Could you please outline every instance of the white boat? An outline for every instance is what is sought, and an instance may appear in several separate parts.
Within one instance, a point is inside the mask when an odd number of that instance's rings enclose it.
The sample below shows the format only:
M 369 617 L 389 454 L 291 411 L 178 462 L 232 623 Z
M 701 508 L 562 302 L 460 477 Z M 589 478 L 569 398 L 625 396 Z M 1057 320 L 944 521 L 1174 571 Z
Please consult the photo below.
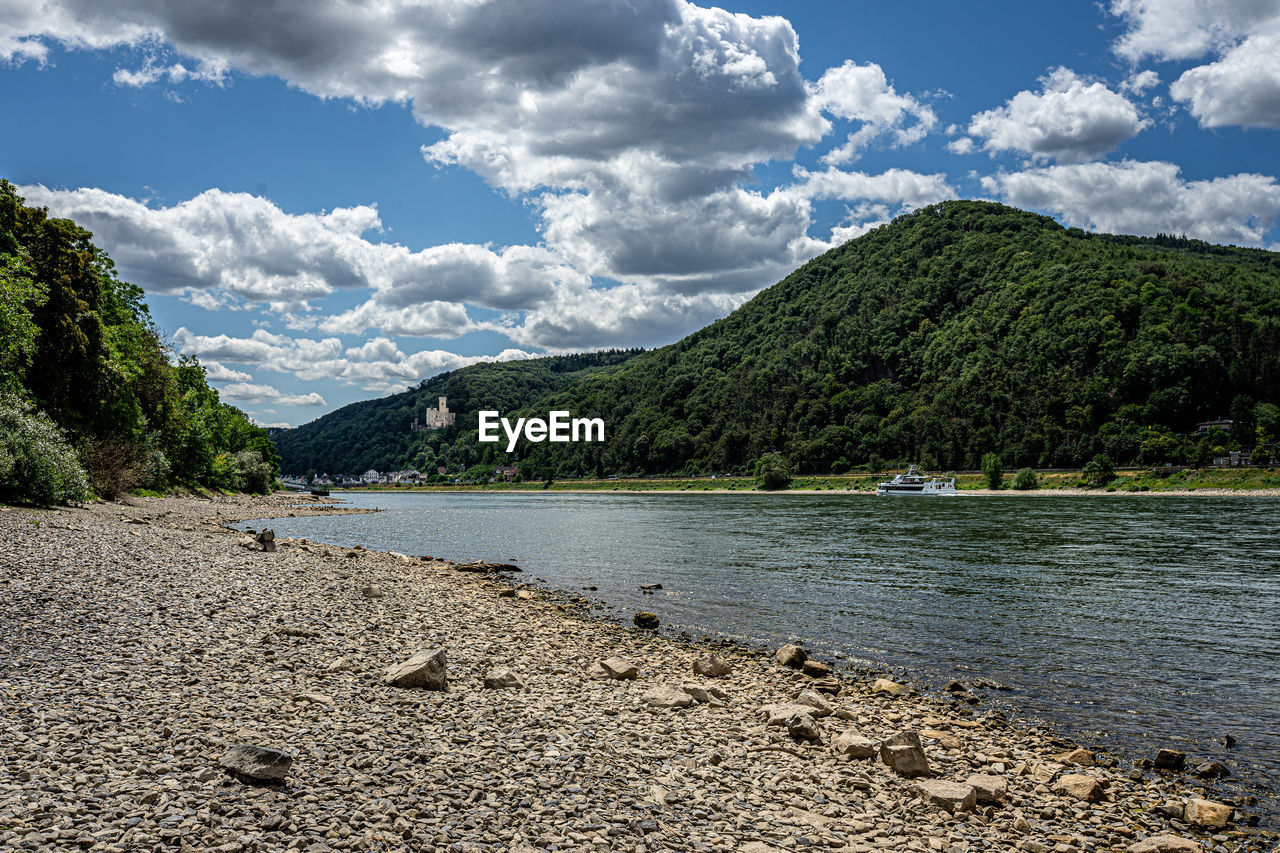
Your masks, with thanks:
M 935 477 L 929 478 L 915 473 L 913 465 L 907 472 L 896 476 L 892 480 L 878 483 L 876 495 L 903 496 L 951 496 L 958 495 L 954 477 L 946 480 Z

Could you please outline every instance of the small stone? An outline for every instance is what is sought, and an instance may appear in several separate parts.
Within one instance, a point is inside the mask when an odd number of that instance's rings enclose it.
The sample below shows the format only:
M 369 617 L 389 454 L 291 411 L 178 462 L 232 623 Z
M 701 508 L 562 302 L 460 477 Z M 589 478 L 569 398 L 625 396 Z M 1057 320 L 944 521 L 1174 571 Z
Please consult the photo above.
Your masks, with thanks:
M 821 732 L 815 719 L 809 713 L 799 712 L 788 717 L 785 723 L 788 733 L 791 737 L 798 740 L 815 741 L 821 741 Z
M 1170 749 L 1160 749 L 1155 757 L 1153 765 L 1155 770 L 1160 770 L 1176 772 L 1180 772 L 1184 769 L 1185 763 L 1185 754 L 1179 751 Z
M 945 685 L 944 690 L 949 693 L 956 694 L 967 693 L 968 689 L 960 682 L 956 680 L 951 680 Z
M 830 675 L 830 668 L 826 665 L 813 660 L 806 660 L 802 665 L 801 669 L 804 674 L 814 678 L 822 678 Z
M 929 803 L 943 808 L 950 813 L 973 810 L 977 801 L 975 789 L 969 785 L 934 779 L 925 779 L 915 783 L 915 791 Z
M 882 693 L 894 696 L 900 696 L 909 693 L 910 689 L 906 686 L 885 678 L 875 679 L 871 686 L 872 693 Z
M 608 677 L 615 680 L 636 680 L 638 676 L 638 667 L 627 660 L 615 656 L 599 661 L 600 665 Z
M 1225 828 L 1230 821 L 1234 812 L 1233 807 L 1222 803 L 1201 799 L 1190 799 L 1186 805 L 1183 818 L 1189 823 L 1197 826 L 1213 828 Z
M 484 687 L 488 689 L 521 689 L 525 686 L 514 671 L 507 667 L 496 667 L 491 669 L 484 675 L 483 680 Z
M 420 651 L 402 663 L 391 666 L 384 673 L 384 681 L 392 686 L 409 688 L 418 687 L 435 690 L 447 690 L 446 658 L 444 649 L 438 647 Z
M 878 751 L 878 743 L 853 730 L 848 730 L 838 736 L 835 742 L 835 747 L 838 754 L 855 759 L 870 759 L 875 757 Z
M 1079 800 L 1090 802 L 1096 802 L 1102 799 L 1104 790 L 1100 780 L 1092 776 L 1084 774 L 1068 774 L 1061 777 L 1053 786 L 1053 790 L 1058 793 L 1073 797 Z
M 807 652 L 801 647 L 795 644 L 786 644 L 777 650 L 775 654 L 775 660 L 780 665 L 796 669 L 800 669 L 808 658 Z
M 1127 853 L 1203 853 L 1203 847 L 1195 841 L 1170 834 L 1162 834 L 1149 837 L 1127 847 Z
M 219 765 L 237 775 L 255 780 L 276 782 L 284 780 L 292 764 L 292 756 L 280 750 L 252 745 L 242 744 L 233 746 L 219 758 Z
M 639 628 L 647 630 L 653 630 L 659 628 L 659 619 L 654 613 L 641 611 L 636 613 L 633 617 L 633 623 Z
M 699 676 L 716 678 L 728 675 L 733 672 L 733 665 L 726 660 L 716 655 L 710 655 L 697 658 L 693 661 L 692 668 L 694 674 Z
M 661 685 L 652 688 L 641 697 L 643 702 L 653 707 L 662 708 L 686 708 L 694 704 L 695 699 L 683 690 L 669 685 Z
M 1180 820 L 1184 819 L 1184 805 L 1181 801 L 1170 799 L 1158 806 L 1156 810 L 1168 817 Z
M 1007 782 L 1003 777 L 987 774 L 973 774 L 966 779 L 965 784 L 971 787 L 975 790 L 977 802 L 984 804 L 999 804 L 1007 798 Z

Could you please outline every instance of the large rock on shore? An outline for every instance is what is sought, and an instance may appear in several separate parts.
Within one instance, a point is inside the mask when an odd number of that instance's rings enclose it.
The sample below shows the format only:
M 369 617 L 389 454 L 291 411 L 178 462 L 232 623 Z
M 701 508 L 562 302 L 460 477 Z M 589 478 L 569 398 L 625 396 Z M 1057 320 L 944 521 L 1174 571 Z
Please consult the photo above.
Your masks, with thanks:
M 692 666 L 693 673 L 700 676 L 716 678 L 728 675 L 733 672 L 733 665 L 726 660 L 716 655 L 710 655 L 694 659 Z
M 1170 749 L 1160 749 L 1155 757 L 1153 766 L 1157 770 L 1176 772 L 1181 772 L 1185 766 L 1185 754 L 1181 751 Z
M 447 690 L 447 677 L 446 656 L 443 648 L 437 647 L 420 651 L 407 660 L 386 669 L 383 677 L 385 682 L 393 686 L 409 688 L 422 688 L 434 690 Z
M 808 713 L 816 719 L 829 716 L 834 712 L 831 706 L 820 694 L 808 689 L 801 689 L 794 697 L 794 704 L 804 705 L 810 708 Z
M 1184 812 L 1184 819 L 1189 823 L 1197 826 L 1211 828 L 1223 828 L 1227 826 L 1233 816 L 1234 810 L 1231 806 L 1221 803 L 1198 798 L 1190 800 L 1186 805 Z
M 651 707 L 664 708 L 686 708 L 694 704 L 695 700 L 689 693 L 677 687 L 666 685 L 650 688 L 642 697 L 642 701 Z
M 658 617 L 652 612 L 643 611 L 635 613 L 633 617 L 633 622 L 636 627 L 647 630 L 655 630 L 659 627 L 660 621 Z
M 1092 767 L 1096 765 L 1096 756 L 1092 751 L 1082 748 L 1078 748 L 1058 756 L 1057 761 L 1067 764 L 1073 764 L 1086 767 Z
M 897 733 L 882 743 L 880 747 L 880 753 L 882 761 L 900 775 L 907 777 L 922 777 L 931 776 L 932 772 L 917 733 L 913 731 L 903 731 Z
M 285 752 L 270 748 L 245 744 L 231 746 L 219 759 L 220 766 L 236 775 L 257 781 L 278 782 L 285 780 L 292 763 L 292 756 Z
M 793 739 L 817 742 L 821 740 L 821 731 L 817 723 L 811 715 L 803 712 L 799 712 L 788 717 L 785 723 L 788 733 Z
M 1052 791 L 1086 802 L 1096 802 L 1101 800 L 1105 791 L 1100 780 L 1093 776 L 1085 774 L 1068 774 L 1061 777 L 1053 786 Z
M 976 794 L 977 802 L 984 804 L 999 804 L 1007 798 L 1007 781 L 1002 777 L 989 774 L 972 774 L 965 780 L 965 784 L 973 788 Z
M 915 789 L 926 802 L 943 808 L 950 813 L 973 810 L 977 801 L 976 789 L 968 785 L 943 780 L 925 779 L 915 783 Z
M 1162 834 L 1149 837 L 1127 847 L 1127 853 L 1203 853 L 1204 848 L 1197 842 L 1193 840 L 1169 834 Z
M 522 689 L 524 685 L 515 672 L 507 667 L 495 667 L 486 672 L 483 679 L 484 687 L 488 689 Z
M 851 758 L 860 759 L 870 759 L 875 757 L 878 751 L 878 743 L 853 730 L 848 730 L 838 736 L 834 744 L 838 754 Z
M 788 718 L 794 715 L 802 713 L 812 715 L 815 709 L 810 706 L 792 702 L 767 705 L 761 708 L 760 714 L 767 727 L 785 726 Z
M 620 657 L 615 656 L 599 661 L 599 666 L 608 677 L 614 680 L 637 680 L 639 671 L 636 665 Z
M 871 686 L 872 693 L 880 693 L 895 696 L 902 696 L 910 693 L 910 688 L 906 686 L 885 678 L 875 679 Z
M 786 644 L 777 650 L 775 654 L 775 660 L 779 665 L 796 669 L 800 669 L 808 658 L 808 654 L 803 648 L 796 644 Z

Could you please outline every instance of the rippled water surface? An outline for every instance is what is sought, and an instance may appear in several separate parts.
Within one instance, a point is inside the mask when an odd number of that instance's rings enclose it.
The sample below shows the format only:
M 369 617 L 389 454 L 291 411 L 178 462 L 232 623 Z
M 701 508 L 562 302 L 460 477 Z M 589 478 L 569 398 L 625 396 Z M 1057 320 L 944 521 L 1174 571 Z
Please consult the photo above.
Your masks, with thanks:
M 668 627 L 768 643 L 799 637 L 823 652 L 861 659 L 939 686 L 948 678 L 990 678 L 1015 688 L 997 698 L 1084 741 L 1134 758 L 1166 745 L 1222 761 L 1265 793 L 1280 786 L 1280 499 L 1145 497 L 976 497 L 895 500 L 851 495 L 461 493 L 457 494 L 352 494 L 341 496 L 353 505 L 382 507 L 382 514 L 272 520 L 278 536 L 305 536 L 319 541 L 447 557 L 518 562 L 533 577 L 568 591 L 597 585 L 592 596 L 623 612 L 654 610 Z M 658 582 L 665 588 L 654 596 L 642 595 L 638 584 Z M 1238 738 L 1230 751 L 1213 740 L 1225 732 Z M 1277 804 L 1263 793 L 1273 819 Z

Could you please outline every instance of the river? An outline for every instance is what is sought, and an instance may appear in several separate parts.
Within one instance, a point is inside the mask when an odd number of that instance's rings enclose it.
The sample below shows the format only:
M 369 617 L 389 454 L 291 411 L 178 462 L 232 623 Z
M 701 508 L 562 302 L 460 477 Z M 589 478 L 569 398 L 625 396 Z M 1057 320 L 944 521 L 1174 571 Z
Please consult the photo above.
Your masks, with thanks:
M 1260 794 L 1268 824 L 1276 824 L 1280 763 L 1280 498 L 1030 496 L 893 499 L 854 495 L 503 492 L 499 493 L 345 493 L 340 496 L 352 505 L 386 510 L 376 514 L 278 519 L 241 526 L 273 526 L 278 535 L 454 559 L 517 562 L 526 572 L 519 577 L 599 600 L 621 620 L 636 610 L 654 611 L 666 628 L 772 645 L 799 638 L 827 659 L 875 666 L 938 689 L 951 678 L 993 680 L 1013 690 L 981 692 L 986 700 L 1129 760 L 1168 746 L 1225 763 L 1249 791 Z M 646 596 L 638 586 L 661 582 L 663 590 Z M 1231 750 L 1216 741 L 1225 733 L 1237 739 Z

